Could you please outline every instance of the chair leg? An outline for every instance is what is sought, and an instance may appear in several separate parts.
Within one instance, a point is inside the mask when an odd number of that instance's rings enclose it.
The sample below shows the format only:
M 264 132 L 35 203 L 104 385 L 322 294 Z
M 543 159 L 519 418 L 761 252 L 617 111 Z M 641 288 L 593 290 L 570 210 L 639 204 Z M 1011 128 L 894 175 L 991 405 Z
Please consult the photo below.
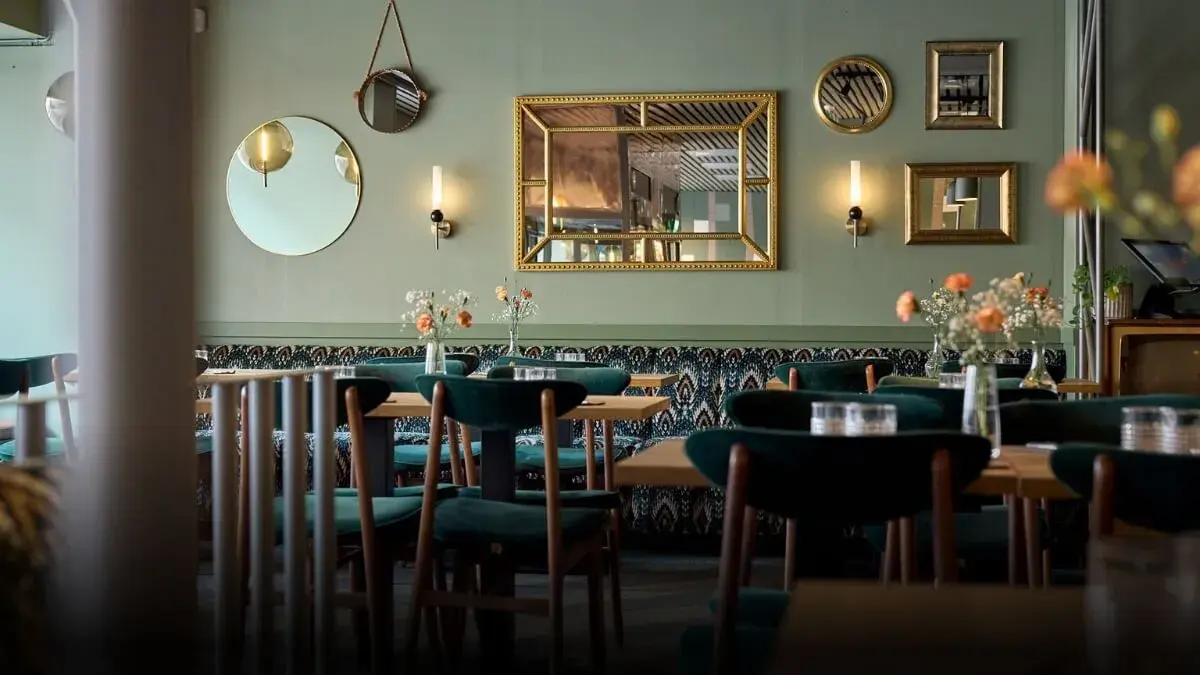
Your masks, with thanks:
M 908 585 L 916 574 L 915 529 L 915 524 L 912 517 L 900 518 L 898 526 L 899 532 L 899 554 L 901 585 Z
M 603 567 L 603 550 L 598 550 L 590 556 L 590 564 L 587 577 L 590 641 L 592 662 L 594 667 L 600 669 L 604 667 L 606 658 L 605 653 L 604 609 L 602 585 Z M 616 589 L 616 574 L 611 572 L 615 569 L 615 556 L 610 556 L 610 571 Z M 610 534 L 610 554 L 614 550 L 611 543 L 612 539 Z M 614 614 L 620 611 L 615 605 Z M 614 591 L 614 599 L 620 596 Z M 619 621 L 614 618 L 614 627 Z
M 885 545 L 881 563 L 881 582 L 885 584 L 890 583 L 895 576 L 895 568 L 899 558 L 899 529 L 897 521 L 893 520 L 889 520 L 886 525 Z
M 789 518 L 786 522 L 785 535 L 784 576 L 784 580 L 783 587 L 785 591 L 790 589 L 795 579 L 796 557 L 796 545 L 798 534 L 797 520 Z
M 620 578 L 620 528 L 618 519 L 608 533 L 608 568 L 612 609 L 613 615 L 612 619 L 614 635 L 614 642 L 617 647 L 624 647 L 623 610 L 622 593 Z

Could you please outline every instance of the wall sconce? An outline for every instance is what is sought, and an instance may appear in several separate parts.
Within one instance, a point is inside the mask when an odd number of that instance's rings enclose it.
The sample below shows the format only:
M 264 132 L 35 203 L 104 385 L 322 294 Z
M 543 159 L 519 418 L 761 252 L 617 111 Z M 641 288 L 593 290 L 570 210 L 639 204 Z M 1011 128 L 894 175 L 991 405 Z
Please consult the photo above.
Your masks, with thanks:
M 442 187 L 442 167 L 434 166 L 432 170 L 432 191 L 431 198 L 432 210 L 430 216 L 432 222 L 431 230 L 435 235 L 435 249 L 440 249 L 440 239 L 450 237 L 452 229 L 450 222 L 445 220 L 441 210 L 443 192 Z
M 861 190 L 860 161 L 855 160 L 850 162 L 849 203 L 848 219 L 845 224 L 847 231 L 853 234 L 853 247 L 857 248 L 858 237 L 866 233 L 867 228 L 863 218 L 863 211 L 859 205 L 861 200 Z

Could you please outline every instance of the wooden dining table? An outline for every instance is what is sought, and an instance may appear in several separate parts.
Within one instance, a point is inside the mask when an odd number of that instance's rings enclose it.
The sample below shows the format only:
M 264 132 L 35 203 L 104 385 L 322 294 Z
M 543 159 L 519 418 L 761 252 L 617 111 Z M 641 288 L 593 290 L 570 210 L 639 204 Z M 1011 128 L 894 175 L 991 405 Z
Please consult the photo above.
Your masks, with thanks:
M 1046 583 L 1044 568 L 1048 563 L 1041 546 L 1038 505 L 1048 507 L 1051 501 L 1080 499 L 1079 495 L 1057 480 L 1049 466 L 1049 450 L 1022 446 L 1002 446 L 1000 454 L 966 490 L 968 494 L 1000 496 L 1007 500 L 1009 516 L 1008 521 L 1010 583 L 1020 583 L 1022 570 L 1029 587 L 1040 587 Z M 619 486 L 647 485 L 669 487 L 713 487 L 685 456 L 685 438 L 667 439 L 615 464 L 614 483 Z

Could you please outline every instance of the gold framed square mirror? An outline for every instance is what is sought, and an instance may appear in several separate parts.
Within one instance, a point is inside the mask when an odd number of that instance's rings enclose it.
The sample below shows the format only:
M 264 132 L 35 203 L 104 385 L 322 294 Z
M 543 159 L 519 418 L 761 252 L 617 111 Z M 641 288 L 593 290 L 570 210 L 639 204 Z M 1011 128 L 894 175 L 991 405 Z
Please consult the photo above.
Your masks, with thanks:
M 514 99 L 515 183 L 515 266 L 520 271 L 644 270 L 774 270 L 778 268 L 778 160 L 777 93 L 773 92 L 734 92 L 576 96 L 521 96 Z
M 906 244 L 1013 244 L 1018 242 L 1017 204 L 1017 165 L 1013 163 L 929 163 L 906 165 Z
M 926 129 L 1004 129 L 1004 41 L 985 42 L 929 42 L 926 46 Z

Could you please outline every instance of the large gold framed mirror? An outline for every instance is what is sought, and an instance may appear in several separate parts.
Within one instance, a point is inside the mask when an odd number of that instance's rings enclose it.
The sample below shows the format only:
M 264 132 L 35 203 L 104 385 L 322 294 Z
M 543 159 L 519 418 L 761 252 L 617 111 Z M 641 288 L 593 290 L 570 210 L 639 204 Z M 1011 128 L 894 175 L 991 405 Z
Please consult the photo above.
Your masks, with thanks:
M 515 152 L 515 265 L 521 271 L 672 269 L 774 270 L 778 268 L 778 165 L 777 95 L 774 91 L 640 95 L 562 96 L 521 96 L 514 100 Z
M 850 56 L 837 59 L 827 65 L 818 76 L 813 95 L 813 105 L 818 116 L 825 125 L 838 132 L 851 134 L 867 132 L 879 126 L 887 119 L 893 105 L 894 93 L 890 77 L 882 65 L 872 59 L 862 56 Z
M 986 42 L 929 42 L 926 47 L 926 129 L 1004 129 L 1004 41 Z
M 906 244 L 1017 244 L 1017 167 L 1015 163 L 979 163 L 963 164 L 942 163 L 938 164 L 906 164 Z

